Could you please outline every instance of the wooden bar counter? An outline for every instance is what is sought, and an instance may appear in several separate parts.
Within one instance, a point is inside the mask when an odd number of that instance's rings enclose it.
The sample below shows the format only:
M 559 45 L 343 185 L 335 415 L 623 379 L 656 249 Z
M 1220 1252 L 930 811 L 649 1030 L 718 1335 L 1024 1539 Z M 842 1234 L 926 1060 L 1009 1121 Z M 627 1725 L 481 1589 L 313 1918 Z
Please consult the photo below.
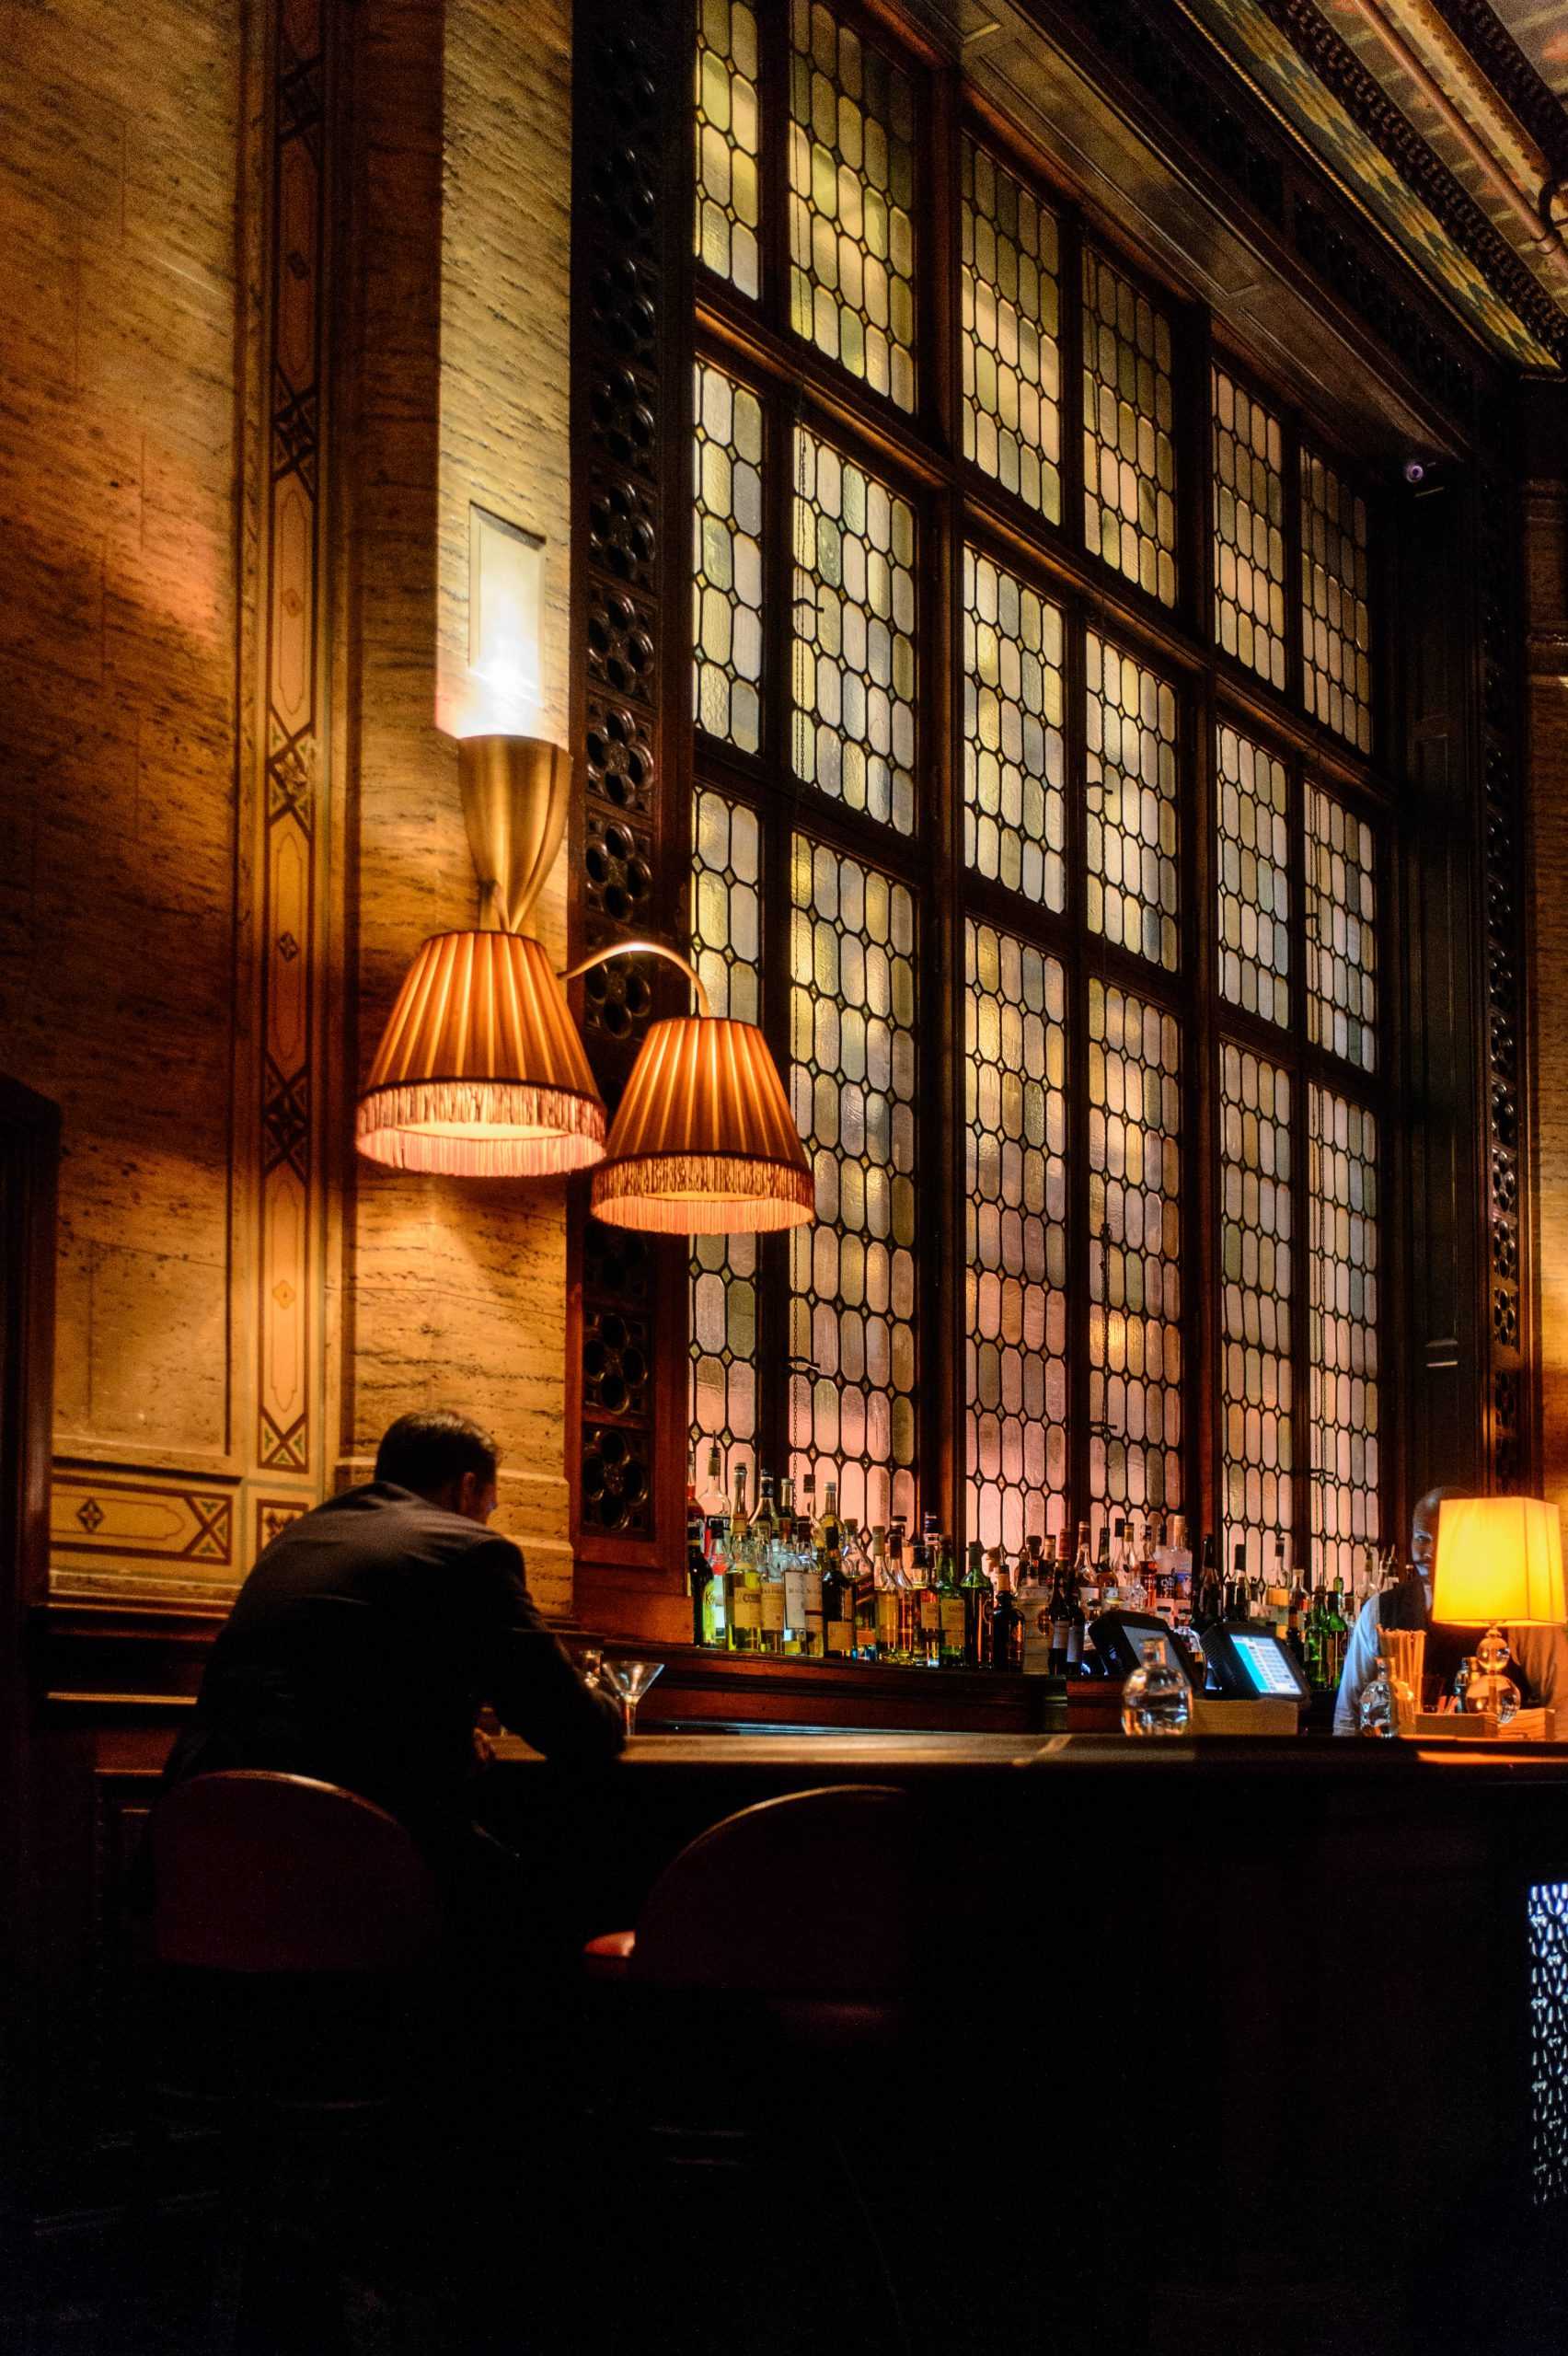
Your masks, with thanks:
M 1126 2346 L 1395 2350 L 1407 2325 L 1428 2346 L 1505 2344 L 1437 2331 L 1505 2281 L 1516 2321 L 1563 2294 L 1553 2248 L 1568 2182 L 1568 1749 L 1251 1739 L 1127 1741 L 1118 1737 L 914 1730 L 639 1735 L 613 1769 L 571 1778 L 508 1742 L 493 1773 L 491 1820 L 567 1888 L 584 1934 L 632 1923 L 651 1878 L 686 1841 L 734 1808 L 778 1793 L 851 1781 L 905 1788 L 914 1815 L 924 1953 L 925 2051 L 917 2065 L 934 2166 L 994 2174 L 1009 2202 L 1013 2151 L 1027 2151 L 1029 2232 L 1063 2201 L 1129 2296 L 1155 2303 L 1170 2329 Z M 1181 2338 L 1183 2300 L 1203 2329 Z M 955 2307 L 953 2345 L 971 2345 Z

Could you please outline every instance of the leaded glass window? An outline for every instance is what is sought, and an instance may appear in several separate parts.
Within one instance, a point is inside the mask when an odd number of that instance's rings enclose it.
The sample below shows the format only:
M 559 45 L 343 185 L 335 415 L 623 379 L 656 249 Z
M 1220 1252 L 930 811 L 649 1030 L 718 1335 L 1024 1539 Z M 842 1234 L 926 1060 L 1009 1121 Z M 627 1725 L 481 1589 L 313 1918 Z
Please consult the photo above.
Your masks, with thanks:
M 913 894 L 886 873 L 798 833 L 792 842 L 790 1045 L 792 1104 L 815 1174 L 816 1224 L 791 1231 L 790 1470 L 814 1472 L 819 1497 L 828 1479 L 837 1480 L 841 1512 L 869 1524 L 915 1510 L 915 1403 L 917 1377 L 916 921 Z
M 1279 419 L 1217 364 L 1213 371 L 1214 560 L 1215 636 L 1223 650 L 1280 690 L 1286 686 L 1284 436 Z
M 1377 1128 L 1370 1110 L 1314 1083 L 1308 1090 L 1310 1290 L 1310 1538 L 1314 1577 L 1355 1579 L 1360 1550 L 1380 1536 L 1378 1434 L 1378 1292 L 1379 1252 Z
M 963 449 L 965 457 L 1052 523 L 1060 523 L 1062 511 L 1058 313 L 1058 235 L 1055 218 L 1022 182 L 967 137 L 963 145 Z
M 964 549 L 964 855 L 968 866 L 1056 912 L 1066 907 L 1065 687 L 1063 618 L 1060 608 L 985 555 Z
M 1086 546 L 1111 567 L 1169 606 L 1176 602 L 1176 478 L 1172 341 L 1168 317 L 1105 257 L 1086 247 L 1082 263 L 1083 433 L 1084 523 Z
M 907 835 L 915 824 L 916 688 L 915 606 L 916 525 L 912 505 L 880 479 L 802 427 L 795 435 L 794 764 L 796 777 L 825 794 Z
M 696 119 L 697 130 L 695 250 L 705 265 L 747 297 L 759 293 L 758 223 L 760 218 L 757 26 L 755 11 L 746 0 L 700 0 L 697 63 Z
M 1365 502 L 1333 468 L 1304 447 L 1300 455 L 1302 625 L 1306 700 L 1309 712 L 1364 753 L 1370 752 L 1372 738 L 1367 512 Z
M 1290 1075 L 1286 1069 L 1228 1042 L 1221 1048 L 1220 1267 L 1222 1330 L 1221 1383 L 1224 1529 L 1221 1560 L 1229 1565 L 1237 1541 L 1243 1542 L 1250 1571 L 1272 1567 L 1271 1538 L 1293 1529 L 1292 1203 L 1293 1181 Z
M 1226 723 L 1217 728 L 1217 785 L 1219 987 L 1227 1001 L 1285 1026 L 1289 1021 L 1290 900 L 1286 768 L 1283 759 Z
M 713 364 L 698 362 L 695 382 L 694 618 L 694 705 L 698 727 L 744 751 L 755 752 L 760 740 L 760 690 L 762 668 L 762 409 L 755 395 Z
M 1006 931 L 970 920 L 965 927 L 966 1028 L 965 1137 L 966 1448 L 970 1531 L 985 1545 L 1019 1549 L 1029 1533 L 1065 1527 L 1067 1477 L 1066 1265 L 1066 976 L 1061 963 Z
M 1324 790 L 1309 781 L 1306 790 L 1306 915 L 1309 1034 L 1312 1040 L 1367 1072 L 1376 1067 L 1376 962 L 1374 844 L 1371 827 Z
M 1380 509 L 1243 355 L 1216 359 L 1197 306 L 1159 287 L 1123 252 L 1114 223 L 1087 216 L 916 47 L 847 0 L 791 0 L 787 11 L 698 0 L 693 623 L 693 953 L 716 1004 L 761 1022 L 778 1055 L 815 1175 L 817 1222 L 784 1236 L 698 1242 L 690 1257 L 691 1422 L 725 1460 L 838 1483 L 842 1514 L 865 1522 L 935 1510 L 956 1536 L 1015 1550 L 1032 1533 L 1174 1507 L 1267 1564 L 1277 1534 L 1330 1575 L 1383 1527 L 1378 1436 L 1383 1138 L 1400 1132 L 1378 1034 L 1378 880 L 1400 781 L 1375 765 L 1372 558 Z
M 792 0 L 790 151 L 791 321 L 796 332 L 905 412 L 915 409 L 915 98 L 913 80 L 885 52 L 814 0 Z

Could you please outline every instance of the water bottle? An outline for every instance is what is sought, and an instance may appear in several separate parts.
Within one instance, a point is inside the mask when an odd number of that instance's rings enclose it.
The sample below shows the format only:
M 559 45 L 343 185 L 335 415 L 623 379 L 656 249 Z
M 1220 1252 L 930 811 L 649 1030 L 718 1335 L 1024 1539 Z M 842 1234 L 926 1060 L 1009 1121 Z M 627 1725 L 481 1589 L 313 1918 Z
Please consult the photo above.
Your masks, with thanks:
M 1124 1681 L 1122 1695 L 1122 1726 L 1127 1736 L 1180 1736 L 1186 1731 L 1190 1715 L 1190 1693 L 1186 1679 L 1169 1657 L 1162 1644 L 1152 1639 L 1142 1646 L 1142 1663 Z
M 1376 1659 L 1374 1673 L 1364 1688 L 1357 1707 L 1358 1731 L 1362 1736 L 1392 1739 L 1398 1734 L 1397 1712 L 1393 1686 L 1387 1659 L 1379 1655 Z

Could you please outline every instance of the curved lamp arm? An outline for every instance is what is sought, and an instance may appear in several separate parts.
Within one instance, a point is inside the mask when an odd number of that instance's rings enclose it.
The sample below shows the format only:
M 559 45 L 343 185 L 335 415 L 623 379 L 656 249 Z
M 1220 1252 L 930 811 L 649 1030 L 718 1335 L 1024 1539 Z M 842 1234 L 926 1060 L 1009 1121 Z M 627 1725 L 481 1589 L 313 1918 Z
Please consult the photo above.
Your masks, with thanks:
M 622 942 L 592 954 L 569 969 L 558 970 L 557 977 L 563 985 L 615 957 L 642 954 L 653 955 L 673 964 L 685 974 L 697 993 L 698 1015 L 711 1019 L 712 1010 L 708 991 L 694 966 L 679 953 L 658 942 L 640 939 Z

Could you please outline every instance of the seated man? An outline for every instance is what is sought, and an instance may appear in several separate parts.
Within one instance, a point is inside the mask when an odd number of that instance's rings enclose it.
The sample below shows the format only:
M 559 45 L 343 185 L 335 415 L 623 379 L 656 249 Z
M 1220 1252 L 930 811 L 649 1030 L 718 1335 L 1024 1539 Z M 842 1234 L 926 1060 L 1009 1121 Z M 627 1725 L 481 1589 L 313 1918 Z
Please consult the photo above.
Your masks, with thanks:
M 357 1792 L 402 1819 L 431 1848 L 462 1845 L 470 1827 L 478 1707 L 489 1701 L 505 1725 L 556 1761 L 589 1764 L 612 1758 L 622 1746 L 621 1719 L 613 1700 L 586 1687 L 527 1596 L 519 1548 L 485 1527 L 496 1503 L 497 1448 L 475 1424 L 449 1410 L 403 1415 L 382 1438 L 373 1482 L 338 1496 L 289 1525 L 259 1556 L 213 1646 L 192 1721 L 177 1740 L 165 1773 L 168 1780 L 232 1768 L 265 1769 L 316 1777 Z
M 1440 1678 L 1445 1692 L 1451 1687 L 1461 1658 L 1474 1653 L 1482 1630 L 1445 1626 L 1432 1621 L 1431 1611 L 1440 1504 L 1467 1493 L 1441 1486 L 1426 1493 L 1413 1508 L 1411 1553 L 1413 1576 L 1364 1603 L 1351 1634 L 1335 1705 L 1333 1730 L 1336 1735 L 1357 1734 L 1359 1697 L 1374 1673 L 1382 1627 L 1427 1632 L 1424 1676 Z M 1507 1673 L 1520 1689 L 1521 1707 L 1568 1707 L 1568 1632 L 1559 1628 L 1527 1626 L 1504 1630 L 1513 1657 Z

